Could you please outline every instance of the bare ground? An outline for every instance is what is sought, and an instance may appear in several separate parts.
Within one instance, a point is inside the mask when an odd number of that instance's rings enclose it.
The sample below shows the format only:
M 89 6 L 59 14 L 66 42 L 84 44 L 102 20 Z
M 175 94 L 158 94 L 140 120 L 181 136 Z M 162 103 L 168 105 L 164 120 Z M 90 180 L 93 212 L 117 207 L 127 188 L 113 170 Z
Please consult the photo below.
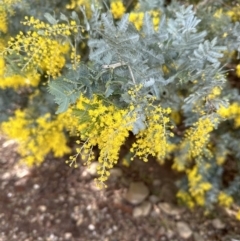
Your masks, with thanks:
M 8 141 L 0 136 L 0 241 L 35 241 L 39 240 L 48 241 L 70 240 L 75 241 L 181 241 L 185 240 L 194 241 L 212 241 L 216 240 L 229 241 L 240 241 L 240 223 L 225 211 L 217 208 L 210 216 L 203 215 L 203 210 L 199 209 L 191 211 L 181 207 L 182 212 L 178 215 L 172 216 L 165 213 L 159 208 L 158 203 L 154 203 L 148 216 L 133 218 L 133 212 L 134 206 L 124 201 L 124 194 L 132 181 L 142 181 L 149 187 L 151 195 L 157 196 L 160 202 L 168 202 L 176 206 L 176 201 L 174 197 L 175 190 L 173 182 L 175 177 L 169 170 L 167 166 L 162 167 L 152 160 L 147 163 L 137 161 L 128 168 L 120 166 L 123 173 L 120 178 L 112 178 L 108 183 L 108 188 L 104 190 L 98 190 L 95 186 L 94 177 L 90 175 L 84 166 L 74 169 L 66 165 L 63 159 L 56 159 L 50 156 L 40 167 L 30 169 L 18 163 L 19 157 L 16 153 L 16 144 L 12 141 Z M 186 222 L 194 234 L 188 239 L 182 239 L 175 225 L 180 221 Z M 225 227 L 219 229 L 213 226 L 213 219 L 221 220 Z

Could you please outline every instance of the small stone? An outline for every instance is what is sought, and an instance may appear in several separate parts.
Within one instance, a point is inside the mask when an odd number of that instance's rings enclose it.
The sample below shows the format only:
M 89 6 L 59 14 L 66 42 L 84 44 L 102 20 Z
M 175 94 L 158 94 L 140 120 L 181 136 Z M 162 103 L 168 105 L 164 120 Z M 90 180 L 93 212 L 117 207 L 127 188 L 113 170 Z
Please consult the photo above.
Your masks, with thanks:
M 33 188 L 36 190 L 40 188 L 40 185 L 38 184 L 34 184 Z
M 181 215 L 175 215 L 174 217 L 175 221 L 177 221 L 181 220 Z
M 14 185 L 16 188 L 21 188 L 22 187 L 23 188 L 25 184 L 26 186 L 27 179 L 25 178 L 21 178 L 17 180 Z
M 138 218 L 138 217 L 142 216 L 142 212 L 141 208 L 137 207 L 136 206 L 133 210 L 133 213 L 132 214 L 134 218 Z
M 144 202 L 140 205 L 140 206 L 142 210 L 142 215 L 144 216 L 148 216 L 151 210 L 152 206 L 152 204 L 150 202 L 146 201 Z
M 113 227 L 114 232 L 115 231 L 119 230 L 118 229 L 118 228 L 115 224 Z
M 150 211 L 151 211 L 152 205 L 150 202 L 146 201 L 144 202 L 140 205 L 134 208 L 133 211 L 133 217 L 138 218 L 136 217 L 145 216 L 149 215 Z
M 106 232 L 106 235 L 112 235 L 113 231 L 110 227 Z
M 174 235 L 174 231 L 170 229 L 168 229 L 166 233 L 166 234 L 168 238 L 168 239 L 172 239 Z
M 48 208 L 44 205 L 40 205 L 38 208 L 41 212 L 45 212 L 47 209 Z
M 178 232 L 180 236 L 181 237 L 185 239 L 187 239 L 191 237 L 192 233 L 192 231 L 187 223 L 183 222 L 177 222 L 177 224 L 176 224 Z
M 81 225 L 83 222 L 83 217 L 81 215 L 76 221 L 76 225 L 77 227 Z
M 88 210 L 88 211 L 92 209 L 92 205 L 90 203 L 88 206 L 87 204 L 86 210 Z
M 138 204 L 139 204 L 145 200 L 149 194 L 149 190 L 147 186 L 142 182 L 132 182 L 130 185 L 130 186 L 125 197 L 125 198 L 129 203 L 137 205 Z
M 55 219 L 55 223 L 57 223 L 57 224 L 61 223 L 61 219 Z
M 72 233 L 68 232 L 64 234 L 65 239 L 68 240 L 72 238 Z
M 2 144 L 3 149 L 4 148 L 8 148 L 6 147 L 16 144 L 16 141 L 14 140 L 8 140 L 6 141 Z
M 97 174 L 97 168 L 99 164 L 98 162 L 92 162 L 88 168 L 87 169 L 87 173 L 88 173 L 93 176 L 96 176 Z
M 225 224 L 219 219 L 217 218 L 213 220 L 212 219 L 212 224 L 214 228 L 219 229 L 224 229 L 225 228 Z
M 162 180 L 156 179 L 152 181 L 154 182 L 152 183 L 154 187 L 155 186 L 160 186 L 162 182 L 160 181 Z
M 159 197 L 155 195 L 150 195 L 149 198 L 148 198 L 151 203 L 156 204 L 158 201 L 159 203 Z
M 123 173 L 121 169 L 119 168 L 114 168 L 110 169 L 110 179 L 115 180 L 121 177 Z
M 170 216 L 178 216 L 182 213 L 182 209 L 181 211 L 179 208 L 177 208 L 170 204 L 165 202 L 162 202 L 158 204 L 159 208 L 166 214 Z
M 25 209 L 25 210 L 24 214 L 27 215 L 28 215 L 28 214 L 32 209 L 32 207 L 31 206 L 27 206 Z
M 12 175 L 8 172 L 6 172 L 2 174 L 1 179 L 4 180 L 9 179 L 11 176 Z
M 16 175 L 18 178 L 22 178 L 30 175 L 30 171 L 27 167 L 23 166 L 19 167 L 16 173 Z
M 5 164 L 9 161 L 8 160 L 4 158 L 5 159 L 0 159 L 0 164 Z
M 10 191 L 7 195 L 10 199 L 13 195 Z
M 57 236 L 53 234 L 49 234 L 51 235 L 47 238 L 47 241 L 53 241 L 57 240 Z
M 166 229 L 162 226 L 161 226 L 158 231 L 158 234 L 161 236 L 165 235 L 166 231 Z
M 205 239 L 203 239 L 203 238 L 200 234 L 196 233 L 193 234 L 194 240 L 195 241 L 205 241 Z
M 95 226 L 93 224 L 89 224 L 88 227 L 88 229 L 92 231 L 95 230 Z

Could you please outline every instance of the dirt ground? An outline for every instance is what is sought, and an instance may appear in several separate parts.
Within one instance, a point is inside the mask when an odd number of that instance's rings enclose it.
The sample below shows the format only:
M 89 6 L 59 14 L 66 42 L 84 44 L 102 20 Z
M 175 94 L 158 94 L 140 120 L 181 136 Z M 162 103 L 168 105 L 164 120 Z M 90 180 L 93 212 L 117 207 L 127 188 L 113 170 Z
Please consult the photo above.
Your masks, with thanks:
M 13 141 L 9 141 L 0 136 L 0 241 L 58 241 L 62 240 L 81 241 L 181 241 L 185 240 L 194 241 L 212 241 L 216 240 L 231 241 L 240 241 L 240 222 L 236 221 L 229 213 L 221 209 L 216 210 L 206 217 L 203 210 L 199 209 L 190 211 L 183 207 L 177 206 L 174 196 L 176 190 L 173 181 L 175 177 L 171 175 L 167 166 L 163 167 L 151 160 L 147 163 L 137 161 L 129 167 L 118 167 L 122 172 L 108 181 L 108 188 L 104 190 L 98 190 L 95 185 L 94 176 L 83 166 L 73 169 L 66 165 L 63 159 L 56 159 L 49 156 L 45 162 L 39 167 L 30 169 L 18 163 L 19 157 L 16 153 L 16 145 Z M 124 197 L 129 187 L 130 182 L 143 181 L 151 191 L 147 199 L 151 204 L 151 209 L 147 215 L 137 217 L 133 215 L 135 206 L 127 202 Z M 189 238 L 185 238 L 178 228 L 178 222 L 184 222 L 192 232 Z M 160 207 L 161 203 L 169 203 L 178 210 L 174 215 L 164 211 Z

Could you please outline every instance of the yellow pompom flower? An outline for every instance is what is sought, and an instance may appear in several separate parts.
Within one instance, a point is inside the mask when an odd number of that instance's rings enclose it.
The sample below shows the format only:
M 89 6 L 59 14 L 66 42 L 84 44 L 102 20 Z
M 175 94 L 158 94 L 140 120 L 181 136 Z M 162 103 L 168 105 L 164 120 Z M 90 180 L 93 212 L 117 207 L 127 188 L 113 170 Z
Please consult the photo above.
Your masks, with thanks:
M 236 74 L 239 78 L 240 76 L 240 65 L 239 63 L 236 67 Z
M 30 72 L 30 71 L 25 74 L 25 76 L 19 75 L 13 75 L 4 77 L 2 71 L 0 71 L 0 88 L 4 89 L 8 88 L 12 88 L 16 90 L 21 87 L 28 86 L 37 87 L 40 81 L 40 74 L 39 74 L 35 71 Z M 1 66 L 1 62 L 0 60 L 0 64 Z
M 239 220 L 240 222 L 240 209 L 236 214 L 236 216 L 235 216 L 237 220 Z
M 8 29 L 7 20 L 7 12 L 0 8 L 0 32 L 5 33 L 7 33 Z
M 240 19 L 240 6 L 238 5 L 234 7 L 226 13 L 231 19 L 233 22 L 239 21 Z
M 83 96 L 80 97 L 75 107 L 77 113 L 81 114 L 75 116 L 78 120 L 76 131 L 80 137 L 78 143 L 82 143 L 81 148 L 77 148 L 77 154 L 71 156 L 67 162 L 71 165 L 76 165 L 76 160 L 79 155 L 86 160 L 86 165 L 89 165 L 94 158 L 95 158 L 92 150 L 94 146 L 98 146 L 100 153 L 98 160 L 99 164 L 97 172 L 99 176 L 96 181 L 98 186 L 101 187 L 105 186 L 104 182 L 107 180 L 110 174 L 109 170 L 118 162 L 120 149 L 129 135 L 129 133 L 132 129 L 135 118 L 126 114 L 130 111 L 127 109 L 120 109 L 112 105 L 106 105 L 98 96 L 94 95 L 93 99 L 89 99 Z
M 208 182 L 204 181 L 202 176 L 199 172 L 199 168 L 196 164 L 192 169 L 187 170 L 188 183 L 189 187 L 189 193 L 193 198 L 198 205 L 203 206 L 205 203 L 205 196 L 206 192 L 210 190 L 212 187 L 212 185 Z
M 0 78 L 4 75 L 4 71 L 5 63 L 4 58 L 0 57 Z
M 233 198 L 225 193 L 224 192 L 220 192 L 218 196 L 218 199 L 219 205 L 227 207 L 231 207 L 230 206 L 233 202 Z
M 38 165 L 42 163 L 48 153 L 52 152 L 55 157 L 61 157 L 70 152 L 70 149 L 67 145 L 67 139 L 64 133 L 64 131 L 71 121 L 69 123 L 69 114 L 68 112 L 58 115 L 55 119 L 51 120 L 50 115 L 48 113 L 40 117 L 35 120 L 30 118 L 26 112 L 19 110 L 17 110 L 14 117 L 10 117 L 8 121 L 2 123 L 2 130 L 9 138 L 14 139 L 19 143 L 18 152 L 22 158 L 21 160 L 25 163 L 31 166 L 35 164 Z
M 191 155 L 194 158 L 198 158 L 202 156 L 203 148 L 205 148 L 209 140 L 210 134 L 214 129 L 214 121 L 210 120 L 210 118 L 202 118 L 197 122 L 195 123 L 193 127 L 186 131 L 186 137 L 185 141 L 189 142 L 190 148 L 189 150 Z
M 235 102 L 231 104 L 227 107 L 221 106 L 218 111 L 218 114 L 222 117 L 228 119 L 233 119 L 234 121 L 234 127 L 236 128 L 240 127 L 240 107 L 239 103 Z
M 215 98 L 221 94 L 221 90 L 220 87 L 216 86 L 210 91 L 212 92 L 208 95 L 208 99 L 210 100 Z
M 181 190 L 179 191 L 178 191 L 177 195 L 176 195 L 178 199 L 186 205 L 191 209 L 195 207 L 195 204 L 191 196 L 190 196 L 188 192 Z
M 131 12 L 129 15 L 129 21 L 133 23 L 137 30 L 140 30 L 142 27 L 143 23 L 144 13 L 142 12 Z
M 120 19 L 124 13 L 125 13 L 126 9 L 122 2 L 123 1 L 115 1 L 111 3 L 110 8 L 114 18 L 116 19 Z

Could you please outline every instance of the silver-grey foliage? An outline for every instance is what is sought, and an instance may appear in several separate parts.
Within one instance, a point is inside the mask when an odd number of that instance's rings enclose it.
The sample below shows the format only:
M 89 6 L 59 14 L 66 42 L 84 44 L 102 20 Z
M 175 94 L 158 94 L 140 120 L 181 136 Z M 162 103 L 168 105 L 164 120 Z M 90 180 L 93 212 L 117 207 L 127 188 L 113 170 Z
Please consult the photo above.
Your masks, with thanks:
M 133 25 L 128 21 L 128 14 L 125 14 L 116 24 L 110 12 L 104 13 L 100 15 L 98 11 L 93 9 L 93 19 L 90 20 L 84 19 L 90 34 L 88 45 L 90 50 L 88 67 L 83 67 L 84 63 L 76 70 L 69 69 L 69 74 L 75 76 L 75 83 L 66 83 L 67 89 L 63 90 L 60 85 L 62 81 L 66 82 L 65 77 L 60 77 L 56 82 L 49 85 L 49 91 L 56 96 L 55 100 L 60 105 L 59 112 L 67 110 L 68 104 L 74 103 L 77 95 L 84 94 L 91 96 L 91 93 L 102 95 L 121 107 L 127 104 L 131 101 L 135 101 L 128 96 L 127 91 L 134 86 L 139 84 L 143 84 L 140 95 L 145 96 L 149 94 L 155 96 L 160 104 L 165 107 L 168 106 L 178 109 L 181 105 L 183 112 L 192 112 L 194 106 L 204 104 L 203 98 L 208 95 L 215 86 L 224 86 L 225 81 L 225 77 L 222 73 L 221 65 L 219 59 L 223 56 L 222 52 L 227 48 L 217 45 L 217 38 L 207 39 L 207 31 L 198 31 L 198 27 L 200 20 L 195 15 L 192 6 L 187 7 L 181 6 L 178 12 L 167 11 L 171 14 L 162 16 L 158 30 L 155 30 L 149 14 L 145 13 L 142 31 L 137 31 Z M 87 69 L 87 72 L 81 73 L 82 68 Z M 214 105 L 218 106 L 216 99 Z M 179 92 L 185 93 L 179 96 Z M 168 71 L 163 71 L 165 67 Z

